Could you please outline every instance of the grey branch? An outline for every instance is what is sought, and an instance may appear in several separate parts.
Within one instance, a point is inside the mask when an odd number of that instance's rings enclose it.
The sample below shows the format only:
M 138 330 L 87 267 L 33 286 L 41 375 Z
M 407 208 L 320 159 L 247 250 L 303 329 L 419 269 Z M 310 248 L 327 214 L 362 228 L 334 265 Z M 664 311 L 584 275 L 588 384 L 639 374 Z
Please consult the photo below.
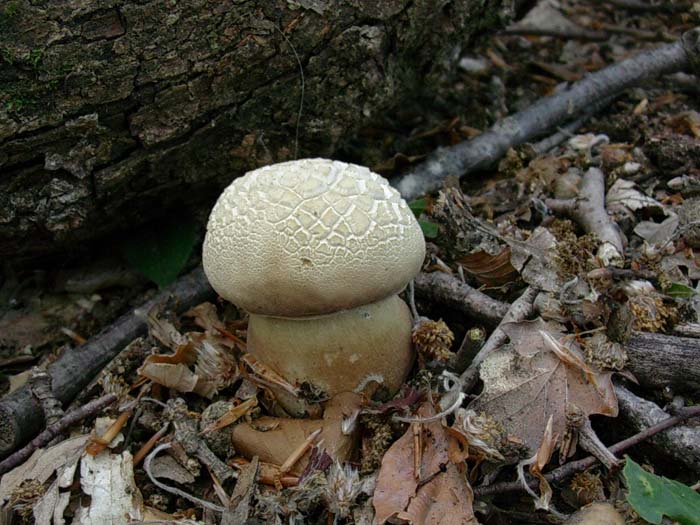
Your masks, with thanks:
M 598 251 L 598 257 L 604 262 L 606 266 L 613 262 L 622 260 L 624 251 L 623 241 L 618 227 L 608 215 L 605 206 L 605 176 L 600 169 L 592 167 L 585 174 L 581 183 L 580 193 L 577 198 L 564 200 L 556 199 L 546 199 L 546 205 L 554 211 L 571 217 L 577 221 L 586 232 L 595 234 L 602 244 Z
M 415 289 L 419 295 L 433 301 L 445 304 L 491 326 L 497 325 L 501 320 L 508 310 L 509 305 L 496 300 L 464 283 L 455 277 L 443 272 L 434 272 L 430 273 L 420 273 L 415 279 Z
M 687 32 L 679 41 L 640 53 L 636 56 L 600 70 L 573 84 L 569 88 L 549 97 L 542 99 L 527 109 L 499 121 L 486 132 L 472 140 L 449 147 L 436 150 L 427 160 L 404 175 L 393 178 L 391 182 L 407 200 L 438 189 L 447 176 L 461 176 L 490 166 L 502 158 L 509 148 L 542 136 L 576 117 L 598 101 L 615 95 L 632 86 L 660 76 L 688 69 L 698 69 L 698 50 L 700 46 L 700 27 Z
M 700 339 L 685 337 L 680 337 L 642 332 L 634 332 L 632 336 L 624 345 L 629 359 L 627 367 L 638 380 L 643 387 L 657 389 L 672 388 L 674 392 L 689 393 L 697 393 L 700 389 Z
M 77 422 L 94 414 L 116 401 L 116 396 L 112 394 L 108 394 L 86 404 L 81 407 L 66 414 L 62 418 L 46 428 L 46 429 L 23 448 L 15 452 L 0 463 L 0 476 L 22 463 L 36 450 L 46 445 L 56 436 Z

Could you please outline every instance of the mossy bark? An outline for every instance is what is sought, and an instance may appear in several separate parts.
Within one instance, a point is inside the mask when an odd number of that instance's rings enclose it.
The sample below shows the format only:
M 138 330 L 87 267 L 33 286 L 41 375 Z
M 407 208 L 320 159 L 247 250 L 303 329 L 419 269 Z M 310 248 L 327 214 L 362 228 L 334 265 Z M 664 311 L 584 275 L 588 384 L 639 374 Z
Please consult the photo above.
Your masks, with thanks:
M 431 81 L 448 68 L 474 35 L 500 25 L 511 15 L 513 0 L 69 0 L 12 0 L 0 3 L 0 256 L 37 255 L 65 248 L 76 242 L 137 223 L 162 212 L 209 201 L 233 178 L 260 165 L 306 156 L 332 156 L 343 139 L 362 125 L 420 91 L 431 90 Z M 303 111 L 299 112 L 304 70 Z

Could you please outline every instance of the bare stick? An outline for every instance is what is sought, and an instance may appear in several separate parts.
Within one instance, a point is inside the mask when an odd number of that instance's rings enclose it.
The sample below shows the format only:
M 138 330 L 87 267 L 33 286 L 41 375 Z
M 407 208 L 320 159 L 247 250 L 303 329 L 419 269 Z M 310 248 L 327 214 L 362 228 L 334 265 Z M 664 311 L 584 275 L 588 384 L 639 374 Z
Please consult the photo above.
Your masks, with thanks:
M 51 376 L 45 371 L 34 365 L 31 372 L 30 383 L 32 394 L 40 403 L 47 425 L 49 426 L 60 420 L 64 413 L 61 403 L 57 400 L 53 394 L 51 387 Z
M 692 6 L 692 3 L 676 3 L 666 2 L 654 3 L 650 1 L 636 0 L 605 0 L 605 2 L 598 1 L 592 3 L 606 3 L 611 5 L 617 7 L 632 11 L 645 12 L 686 12 L 690 10 Z
M 583 27 L 575 27 L 564 29 L 548 28 L 532 27 L 525 25 L 516 24 L 502 30 L 499 34 L 504 35 L 510 35 L 541 36 L 559 38 L 563 38 L 569 40 L 604 41 L 608 39 L 610 35 L 604 31 L 593 30 Z
M 700 390 L 700 339 L 688 337 L 681 337 L 641 332 L 634 332 L 629 340 L 624 344 L 628 357 L 627 369 L 637 378 L 642 386 L 649 388 L 659 389 L 670 387 L 676 392 L 684 392 L 695 394 Z
M 415 288 L 417 293 L 433 301 L 445 304 L 491 326 L 497 325 L 509 309 L 507 304 L 496 300 L 462 282 L 456 278 L 444 272 L 420 273 L 415 279 Z
M 145 333 L 147 328 L 146 321 L 132 311 L 126 314 L 82 346 L 67 351 L 47 368 L 51 377 L 53 395 L 65 405 L 71 401 L 92 379 L 109 362 L 128 344 L 137 337 Z M 27 385 L 4 397 L 0 402 L 0 457 L 4 457 L 29 440 L 41 430 L 45 422 L 40 405 L 31 393 L 31 388 Z M 208 299 L 214 294 L 200 267 L 176 282 L 139 308 L 143 311 L 148 311 L 156 305 L 167 302 L 170 298 L 176 302 L 176 311 L 182 311 Z
M 490 352 L 502 346 L 507 341 L 507 336 L 501 328 L 504 324 L 524 320 L 533 314 L 535 310 L 534 301 L 539 292 L 538 288 L 528 287 L 516 301 L 514 301 L 501 321 L 474 358 L 469 366 L 460 376 L 460 381 L 463 386 L 463 391 L 468 392 L 472 390 L 476 383 L 478 374 L 478 367 Z
M 311 433 L 288 457 L 279 468 L 280 475 L 287 474 L 299 461 L 311 447 L 313 443 L 320 434 L 323 429 L 319 428 Z
M 636 434 L 609 447 L 610 452 L 617 454 L 648 439 L 653 436 L 676 425 L 690 418 L 700 416 L 700 406 L 683 408 L 678 415 L 670 417 L 641 431 Z M 594 456 L 589 456 L 580 460 L 568 463 L 546 474 L 545 478 L 551 482 L 561 482 L 576 473 L 584 470 L 596 464 L 599 460 Z M 520 481 L 496 483 L 492 485 L 474 488 L 474 497 L 482 497 L 510 492 L 515 492 L 525 490 Z M 537 488 L 539 480 L 532 480 L 528 483 L 531 488 Z
M 8 457 L 0 463 L 0 475 L 4 474 L 24 461 L 37 449 L 47 444 L 56 436 L 75 423 L 93 415 L 114 402 L 117 398 L 112 394 L 108 394 L 90 402 L 79 408 L 64 415 L 60 420 L 48 427 L 28 444 Z
M 621 261 L 624 251 L 622 237 L 617 226 L 608 215 L 605 206 L 605 176 L 599 168 L 591 168 L 584 174 L 579 195 L 576 199 L 546 199 L 546 205 L 556 212 L 570 216 L 576 220 L 588 233 L 594 233 L 602 243 L 598 251 L 598 257 L 607 265 L 614 261 Z
M 486 132 L 472 140 L 450 147 L 437 149 L 428 159 L 405 174 L 392 179 L 391 183 L 408 200 L 437 189 L 448 176 L 460 176 L 489 167 L 502 158 L 509 148 L 540 137 L 575 117 L 599 100 L 612 96 L 632 86 L 660 76 L 690 68 L 697 68 L 700 45 L 700 29 L 696 28 L 686 33 L 676 42 L 643 52 L 634 57 L 600 70 L 575 83 L 569 88 L 549 97 L 542 99 L 527 109 L 499 121 Z

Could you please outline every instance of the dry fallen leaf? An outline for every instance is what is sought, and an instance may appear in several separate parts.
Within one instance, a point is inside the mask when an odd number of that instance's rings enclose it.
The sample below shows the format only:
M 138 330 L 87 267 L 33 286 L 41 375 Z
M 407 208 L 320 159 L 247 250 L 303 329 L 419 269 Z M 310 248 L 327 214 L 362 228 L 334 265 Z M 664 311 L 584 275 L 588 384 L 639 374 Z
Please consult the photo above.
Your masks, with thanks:
M 556 267 L 557 255 L 557 241 L 553 234 L 543 227 L 537 227 L 526 242 L 518 241 L 514 239 L 506 239 L 510 246 L 511 250 L 510 262 L 521 275 L 525 282 L 547 292 L 559 293 L 564 283 Z
M 480 374 L 484 384 L 484 391 L 469 407 L 477 412 L 484 411 L 502 423 L 508 432 L 520 438 L 533 453 L 538 449 L 548 418 L 553 417 L 553 432 L 561 436 L 565 434 L 567 412 L 570 405 L 577 405 L 585 415 L 600 414 L 615 417 L 617 413 L 617 402 L 609 372 L 600 372 L 587 365 L 575 341 L 564 344 L 560 341 L 561 335 L 556 327 L 548 326 L 541 318 L 534 321 L 504 324 L 502 328 L 512 342 L 491 353 L 481 365 Z
M 607 193 L 605 199 L 606 208 L 612 213 L 617 207 L 624 207 L 634 212 L 642 209 L 651 208 L 659 211 L 663 211 L 663 206 L 656 200 L 644 194 L 636 188 L 636 184 L 631 181 L 623 179 L 617 179 Z
M 148 356 L 139 370 L 139 374 L 161 385 L 183 392 L 194 392 L 205 397 L 211 398 L 218 391 L 234 382 L 238 377 L 238 367 L 231 353 L 224 347 L 220 345 L 205 334 L 199 333 L 188 333 L 186 337 L 187 342 L 178 346 L 174 354 L 156 354 Z
M 149 334 L 171 350 L 176 351 L 181 346 L 187 343 L 187 340 L 170 321 L 159 317 L 160 312 L 157 307 L 148 312 L 147 318 Z
M 17 487 L 25 480 L 36 480 L 41 483 L 45 483 L 55 472 L 61 473 L 65 469 L 70 470 L 78 461 L 89 438 L 88 434 L 69 438 L 49 448 L 37 449 L 26 461 L 11 471 L 0 477 L 0 504 L 4 504 Z
M 391 518 L 398 518 L 414 524 L 452 524 L 477 525 L 472 508 L 473 494 L 464 474 L 456 464 L 451 463 L 449 453 L 449 436 L 439 420 L 431 423 L 413 423 L 404 435 L 391 446 L 384 456 L 377 480 L 373 500 L 377 524 L 381 525 Z M 430 404 L 424 403 L 417 413 L 422 417 L 430 417 L 435 413 Z
M 542 471 L 544 467 L 548 464 L 554 451 L 558 437 L 553 431 L 553 418 L 550 416 L 544 431 L 540 446 L 531 458 L 520 461 L 517 467 L 518 477 L 526 491 L 535 499 L 535 509 L 541 509 L 548 510 L 553 493 L 551 488 Z M 528 465 L 530 473 L 539 480 L 540 496 L 537 495 L 529 486 L 525 478 L 523 468 Z
M 196 325 L 208 332 L 215 333 L 219 331 L 225 330 L 225 326 L 218 316 L 215 305 L 209 302 L 204 302 L 192 308 L 182 315 L 186 317 L 191 317 Z
M 510 247 L 505 247 L 501 252 L 496 255 L 492 255 L 483 250 L 460 257 L 457 260 L 464 268 L 468 272 L 474 275 L 479 283 L 489 286 L 500 286 L 513 281 L 517 278 L 518 273 L 512 265 L 510 261 L 511 251 Z
M 81 460 L 80 479 L 83 492 L 88 496 L 89 506 L 79 506 L 74 524 L 121 523 L 142 519 L 143 513 L 143 503 L 141 494 L 135 484 L 134 477 L 132 456 L 128 451 L 121 454 L 102 453 L 96 456 L 85 455 Z

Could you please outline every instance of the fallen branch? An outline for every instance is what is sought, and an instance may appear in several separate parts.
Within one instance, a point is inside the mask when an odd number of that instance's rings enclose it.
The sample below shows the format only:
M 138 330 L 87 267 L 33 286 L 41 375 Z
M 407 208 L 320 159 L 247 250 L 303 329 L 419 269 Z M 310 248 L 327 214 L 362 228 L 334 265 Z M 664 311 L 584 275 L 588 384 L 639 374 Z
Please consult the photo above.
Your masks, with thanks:
M 625 349 L 629 358 L 627 367 L 644 387 L 655 389 L 672 388 L 674 392 L 682 392 L 695 393 L 700 390 L 700 339 L 672 336 L 642 332 L 635 332 L 625 344 Z
M 109 394 L 92 401 L 77 409 L 64 415 L 61 419 L 48 427 L 28 444 L 8 457 L 0 463 L 0 477 L 4 474 L 25 461 L 33 452 L 49 443 L 52 439 L 75 423 L 93 415 L 114 402 L 117 398 L 114 394 Z
M 432 301 L 444 304 L 467 315 L 492 326 L 497 325 L 508 311 L 509 305 L 494 299 L 464 283 L 455 277 L 443 272 L 434 272 L 430 273 L 420 273 L 415 279 L 415 289 L 418 294 Z
M 94 376 L 128 344 L 134 339 L 146 332 L 146 321 L 132 311 L 121 317 L 114 323 L 83 345 L 67 351 L 48 367 L 48 372 L 51 378 L 53 396 L 66 406 L 91 380 Z M 40 431 L 44 423 L 41 407 L 30 391 L 28 384 L 0 400 L 0 457 L 4 457 L 29 440 Z M 154 298 L 141 306 L 140 310 L 147 312 L 156 305 L 172 299 L 178 312 L 185 310 L 212 297 L 213 292 L 200 267 L 177 281 Z
M 527 109 L 499 121 L 486 132 L 472 140 L 450 147 L 438 149 L 425 161 L 402 176 L 394 177 L 391 182 L 408 201 L 420 195 L 436 190 L 448 176 L 460 176 L 489 167 L 501 159 L 508 149 L 541 136 L 572 119 L 598 101 L 619 93 L 632 86 L 653 78 L 690 68 L 698 68 L 698 56 L 700 48 L 700 27 L 686 33 L 676 42 L 643 52 L 634 57 L 602 69 L 573 84 L 569 88 L 549 97 L 542 99 Z
M 545 204 L 557 213 L 567 215 L 576 220 L 586 232 L 595 234 L 601 242 L 597 254 L 606 266 L 612 263 L 619 263 L 623 258 L 624 248 L 622 238 L 618 226 L 608 215 L 605 206 L 605 175 L 600 169 L 592 167 L 585 173 L 581 182 L 580 195 L 572 199 L 546 199 Z
M 593 30 L 583 27 L 573 27 L 564 29 L 535 27 L 525 25 L 515 24 L 500 31 L 499 35 L 530 36 L 538 36 L 558 38 L 569 40 L 604 41 L 608 39 L 610 35 L 604 31 Z
M 500 34 L 505 35 L 543 36 L 545 37 L 562 38 L 567 40 L 602 41 L 608 40 L 614 34 L 621 34 L 628 35 L 640 40 L 673 42 L 676 39 L 662 31 L 655 32 L 617 26 L 607 24 L 603 24 L 597 30 L 580 27 L 563 29 L 531 27 L 524 25 L 514 25 L 501 31 Z
M 605 2 L 592 2 L 594 3 L 609 4 L 613 6 L 631 11 L 644 12 L 666 12 L 670 13 L 675 12 L 686 12 L 690 10 L 693 4 L 689 2 L 673 3 L 669 2 L 653 3 L 641 0 L 605 0 Z
M 650 445 L 666 458 L 671 463 L 684 466 L 697 474 L 700 473 L 700 433 L 698 425 L 694 424 L 674 428 L 665 433 L 653 436 L 649 441 Z M 618 399 L 621 419 L 628 424 L 632 430 L 638 432 L 664 421 L 668 418 L 668 414 L 657 405 L 652 402 L 637 396 L 622 385 L 617 383 L 614 388 Z
M 645 428 L 636 434 L 609 447 L 611 453 L 618 454 L 656 435 L 681 423 L 687 419 L 700 416 L 700 406 L 683 408 L 679 414 L 665 418 L 653 425 Z M 577 472 L 581 472 L 595 465 L 599 460 L 594 456 L 588 456 L 583 459 L 567 463 L 544 475 L 549 482 L 562 482 Z M 474 497 L 481 497 L 525 490 L 522 484 L 518 481 L 496 483 L 491 485 L 474 488 Z M 533 479 L 528 482 L 529 487 L 534 489 L 539 486 L 539 480 Z

